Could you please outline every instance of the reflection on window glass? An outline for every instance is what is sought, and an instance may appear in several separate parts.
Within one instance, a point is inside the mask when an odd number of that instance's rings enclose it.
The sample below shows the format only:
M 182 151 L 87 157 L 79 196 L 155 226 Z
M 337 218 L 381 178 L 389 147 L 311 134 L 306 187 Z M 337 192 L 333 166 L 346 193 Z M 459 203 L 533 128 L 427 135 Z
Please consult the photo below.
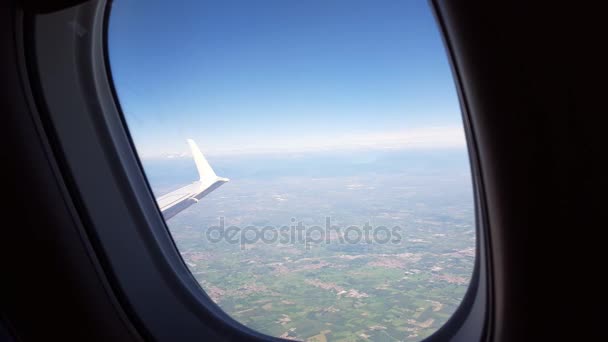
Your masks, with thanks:
M 475 250 L 474 210 L 470 172 L 459 106 L 447 60 L 434 19 L 426 1 L 249 0 L 245 1 L 114 1 L 109 24 L 109 57 L 119 100 L 150 183 L 181 255 L 204 291 L 223 310 L 243 324 L 268 335 L 311 341 L 394 340 L 418 341 L 436 331 L 451 316 L 463 298 L 473 270 Z

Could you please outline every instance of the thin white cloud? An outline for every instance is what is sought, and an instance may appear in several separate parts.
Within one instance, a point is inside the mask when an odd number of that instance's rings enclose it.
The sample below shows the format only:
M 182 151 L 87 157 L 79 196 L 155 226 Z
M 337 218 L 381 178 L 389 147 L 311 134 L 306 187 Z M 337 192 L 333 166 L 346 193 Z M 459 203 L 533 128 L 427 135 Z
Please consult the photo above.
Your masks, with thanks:
M 298 135 L 284 136 L 272 135 L 263 139 L 250 137 L 235 137 L 233 144 L 229 145 L 225 144 L 220 145 L 210 141 L 200 140 L 199 145 L 205 154 L 218 156 L 227 155 L 270 154 L 366 150 L 408 150 L 465 148 L 466 144 L 463 128 L 458 126 L 434 126 L 432 127 L 422 127 L 396 131 L 341 134 L 319 136 L 302 134 Z M 141 154 L 143 158 L 172 158 L 189 157 L 189 152 L 185 149 L 172 152 L 165 151 L 158 153 L 146 150 L 150 153 Z

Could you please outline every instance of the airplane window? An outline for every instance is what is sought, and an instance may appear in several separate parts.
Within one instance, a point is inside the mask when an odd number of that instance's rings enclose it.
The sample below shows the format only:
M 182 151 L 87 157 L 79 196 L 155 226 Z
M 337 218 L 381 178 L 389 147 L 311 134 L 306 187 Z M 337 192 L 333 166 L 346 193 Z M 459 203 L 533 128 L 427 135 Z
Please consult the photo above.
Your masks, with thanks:
M 432 334 L 446 322 L 461 302 L 471 279 L 475 258 L 475 221 L 471 176 L 459 104 L 449 65 L 433 15 L 426 1 L 231 0 L 227 1 L 114 1 L 109 21 L 108 42 L 110 65 L 120 104 L 156 200 L 185 263 L 213 302 L 240 323 L 271 336 L 310 341 L 393 340 L 418 341 Z

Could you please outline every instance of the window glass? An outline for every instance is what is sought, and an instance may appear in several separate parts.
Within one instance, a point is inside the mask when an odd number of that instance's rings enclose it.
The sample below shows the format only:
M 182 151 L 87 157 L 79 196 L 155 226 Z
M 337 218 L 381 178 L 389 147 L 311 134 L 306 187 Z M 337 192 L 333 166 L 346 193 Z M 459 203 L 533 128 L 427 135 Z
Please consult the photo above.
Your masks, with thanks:
M 434 18 L 426 1 L 276 0 L 252 1 L 131 1 L 113 1 L 109 25 L 108 45 L 111 70 L 120 103 L 148 179 L 182 257 L 205 292 L 223 310 L 243 324 L 268 335 L 311 341 L 394 340 L 419 341 L 442 326 L 461 302 L 472 275 L 475 252 L 474 209 L 470 171 L 459 105 L 448 62 Z

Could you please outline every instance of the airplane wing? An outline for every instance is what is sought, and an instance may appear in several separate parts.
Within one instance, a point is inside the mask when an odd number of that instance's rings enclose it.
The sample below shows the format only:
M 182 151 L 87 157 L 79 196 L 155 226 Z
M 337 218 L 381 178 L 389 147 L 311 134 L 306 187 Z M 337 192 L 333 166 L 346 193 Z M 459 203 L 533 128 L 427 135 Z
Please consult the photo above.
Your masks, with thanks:
M 218 177 L 205 158 L 196 144 L 192 139 L 187 139 L 199 174 L 199 180 L 191 184 L 159 197 L 156 199 L 159 207 L 166 221 L 191 205 L 198 202 L 202 198 L 223 184 L 229 181 L 229 178 Z

